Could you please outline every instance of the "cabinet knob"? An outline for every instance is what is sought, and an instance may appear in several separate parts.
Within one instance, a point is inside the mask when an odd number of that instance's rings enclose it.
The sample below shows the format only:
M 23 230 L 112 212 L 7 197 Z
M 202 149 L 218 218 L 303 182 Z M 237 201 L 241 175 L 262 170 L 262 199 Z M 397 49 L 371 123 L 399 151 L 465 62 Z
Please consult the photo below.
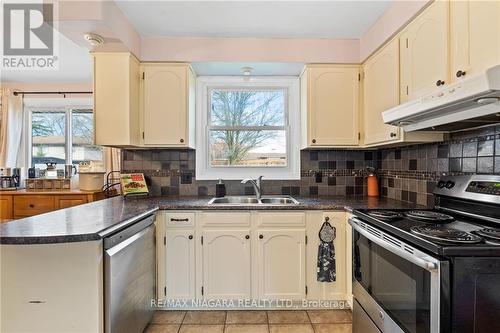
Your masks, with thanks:
M 30 209 L 31 208 L 34 208 L 34 204 L 29 204 Z
M 180 142 L 183 143 L 184 143 L 184 139 L 180 139 Z
M 466 75 L 466 71 L 458 70 L 456 73 L 456 77 L 459 78 Z
M 316 143 L 316 139 L 312 139 L 312 143 Z
M 436 82 L 436 86 L 438 86 L 438 87 L 445 84 L 445 81 L 441 80 L 439 80 Z
M 189 235 L 188 237 L 191 241 L 193 239 L 193 235 Z
M 250 237 L 249 235 L 246 235 L 245 238 L 246 239 L 248 240 Z
M 396 133 L 392 132 L 390 134 L 391 139 L 392 137 L 396 137 L 398 135 Z
M 261 233 L 259 236 L 259 239 L 263 239 L 264 237 Z

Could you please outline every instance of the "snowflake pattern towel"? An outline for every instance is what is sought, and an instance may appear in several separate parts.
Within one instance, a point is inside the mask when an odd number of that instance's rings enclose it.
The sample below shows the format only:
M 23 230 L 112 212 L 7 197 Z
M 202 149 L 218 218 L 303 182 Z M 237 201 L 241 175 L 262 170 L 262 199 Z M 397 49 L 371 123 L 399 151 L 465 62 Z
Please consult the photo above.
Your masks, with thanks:
M 322 282 L 332 282 L 336 281 L 336 269 L 335 254 L 335 250 L 333 242 L 325 242 L 321 241 L 318 248 L 317 271 L 317 281 Z

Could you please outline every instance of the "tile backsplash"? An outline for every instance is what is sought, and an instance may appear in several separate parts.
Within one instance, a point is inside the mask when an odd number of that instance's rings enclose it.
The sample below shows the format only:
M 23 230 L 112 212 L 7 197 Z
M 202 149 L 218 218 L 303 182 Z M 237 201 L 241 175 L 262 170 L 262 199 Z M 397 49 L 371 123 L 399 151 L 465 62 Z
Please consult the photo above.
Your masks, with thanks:
M 374 150 L 301 150 L 301 180 L 263 180 L 263 193 L 270 195 L 322 196 L 331 195 L 366 195 L 366 167 L 372 166 L 378 169 L 381 196 L 426 205 L 433 204 L 432 192 L 438 178 L 443 174 L 456 173 L 477 173 L 500 174 L 500 126 L 453 134 L 444 142 Z M 122 154 L 123 161 L 122 168 L 124 172 L 143 172 L 149 180 L 151 195 L 173 195 L 188 196 L 203 195 L 214 196 L 216 181 L 197 180 L 195 173 L 195 150 L 171 150 L 155 149 L 153 150 L 124 150 Z M 237 181 L 225 181 L 228 195 L 237 195 L 254 194 L 251 185 L 244 185 Z
M 433 201 L 432 192 L 439 177 L 444 174 L 500 174 L 500 126 L 469 131 L 453 133 L 443 142 L 439 143 L 417 145 L 388 149 L 382 149 L 377 152 L 377 167 L 380 177 L 381 195 L 390 198 L 422 204 L 432 205 Z

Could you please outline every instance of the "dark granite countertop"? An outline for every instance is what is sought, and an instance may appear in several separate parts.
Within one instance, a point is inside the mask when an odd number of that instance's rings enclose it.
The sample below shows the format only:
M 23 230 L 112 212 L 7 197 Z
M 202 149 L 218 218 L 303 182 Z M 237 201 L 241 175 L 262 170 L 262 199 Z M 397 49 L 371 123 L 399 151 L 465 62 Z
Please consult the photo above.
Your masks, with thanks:
M 134 198 L 129 201 L 154 203 L 158 206 L 160 210 L 255 210 L 348 210 L 368 208 L 378 208 L 382 209 L 387 208 L 394 209 L 413 208 L 417 207 L 415 204 L 384 198 L 357 197 L 343 196 L 317 197 L 293 197 L 299 201 L 299 205 L 224 205 L 220 204 L 214 205 L 208 205 L 208 201 L 213 197 L 166 197 Z
M 124 201 L 122 197 L 115 197 L 77 206 L 4 223 L 0 225 L 0 244 L 34 244 L 57 243 L 75 242 L 99 240 L 116 231 L 122 229 L 151 214 L 158 210 L 158 206 L 154 204 L 151 205 L 146 201 L 129 204 Z
M 82 205 L 12 221 L 0 225 L 0 244 L 34 244 L 57 243 L 99 240 L 135 222 L 159 209 L 164 210 L 317 210 L 347 210 L 367 208 L 381 208 L 400 209 L 417 207 L 416 205 L 386 198 L 350 197 L 295 197 L 301 203 L 297 205 L 275 206 L 266 205 L 254 206 L 208 205 L 209 197 L 155 197 L 129 198 L 115 197 Z

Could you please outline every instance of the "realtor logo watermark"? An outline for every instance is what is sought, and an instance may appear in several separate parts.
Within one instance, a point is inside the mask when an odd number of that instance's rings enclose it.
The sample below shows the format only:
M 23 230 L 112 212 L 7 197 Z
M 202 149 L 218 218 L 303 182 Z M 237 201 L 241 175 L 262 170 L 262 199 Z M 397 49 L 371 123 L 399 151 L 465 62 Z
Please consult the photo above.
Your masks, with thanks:
M 55 8 L 53 3 L 17 3 L 3 3 L 2 7 L 3 13 L 3 30 L 2 34 L 3 38 L 3 48 L 1 65 L 4 70 L 58 70 L 57 39 L 57 33 L 54 26 L 55 20 Z

